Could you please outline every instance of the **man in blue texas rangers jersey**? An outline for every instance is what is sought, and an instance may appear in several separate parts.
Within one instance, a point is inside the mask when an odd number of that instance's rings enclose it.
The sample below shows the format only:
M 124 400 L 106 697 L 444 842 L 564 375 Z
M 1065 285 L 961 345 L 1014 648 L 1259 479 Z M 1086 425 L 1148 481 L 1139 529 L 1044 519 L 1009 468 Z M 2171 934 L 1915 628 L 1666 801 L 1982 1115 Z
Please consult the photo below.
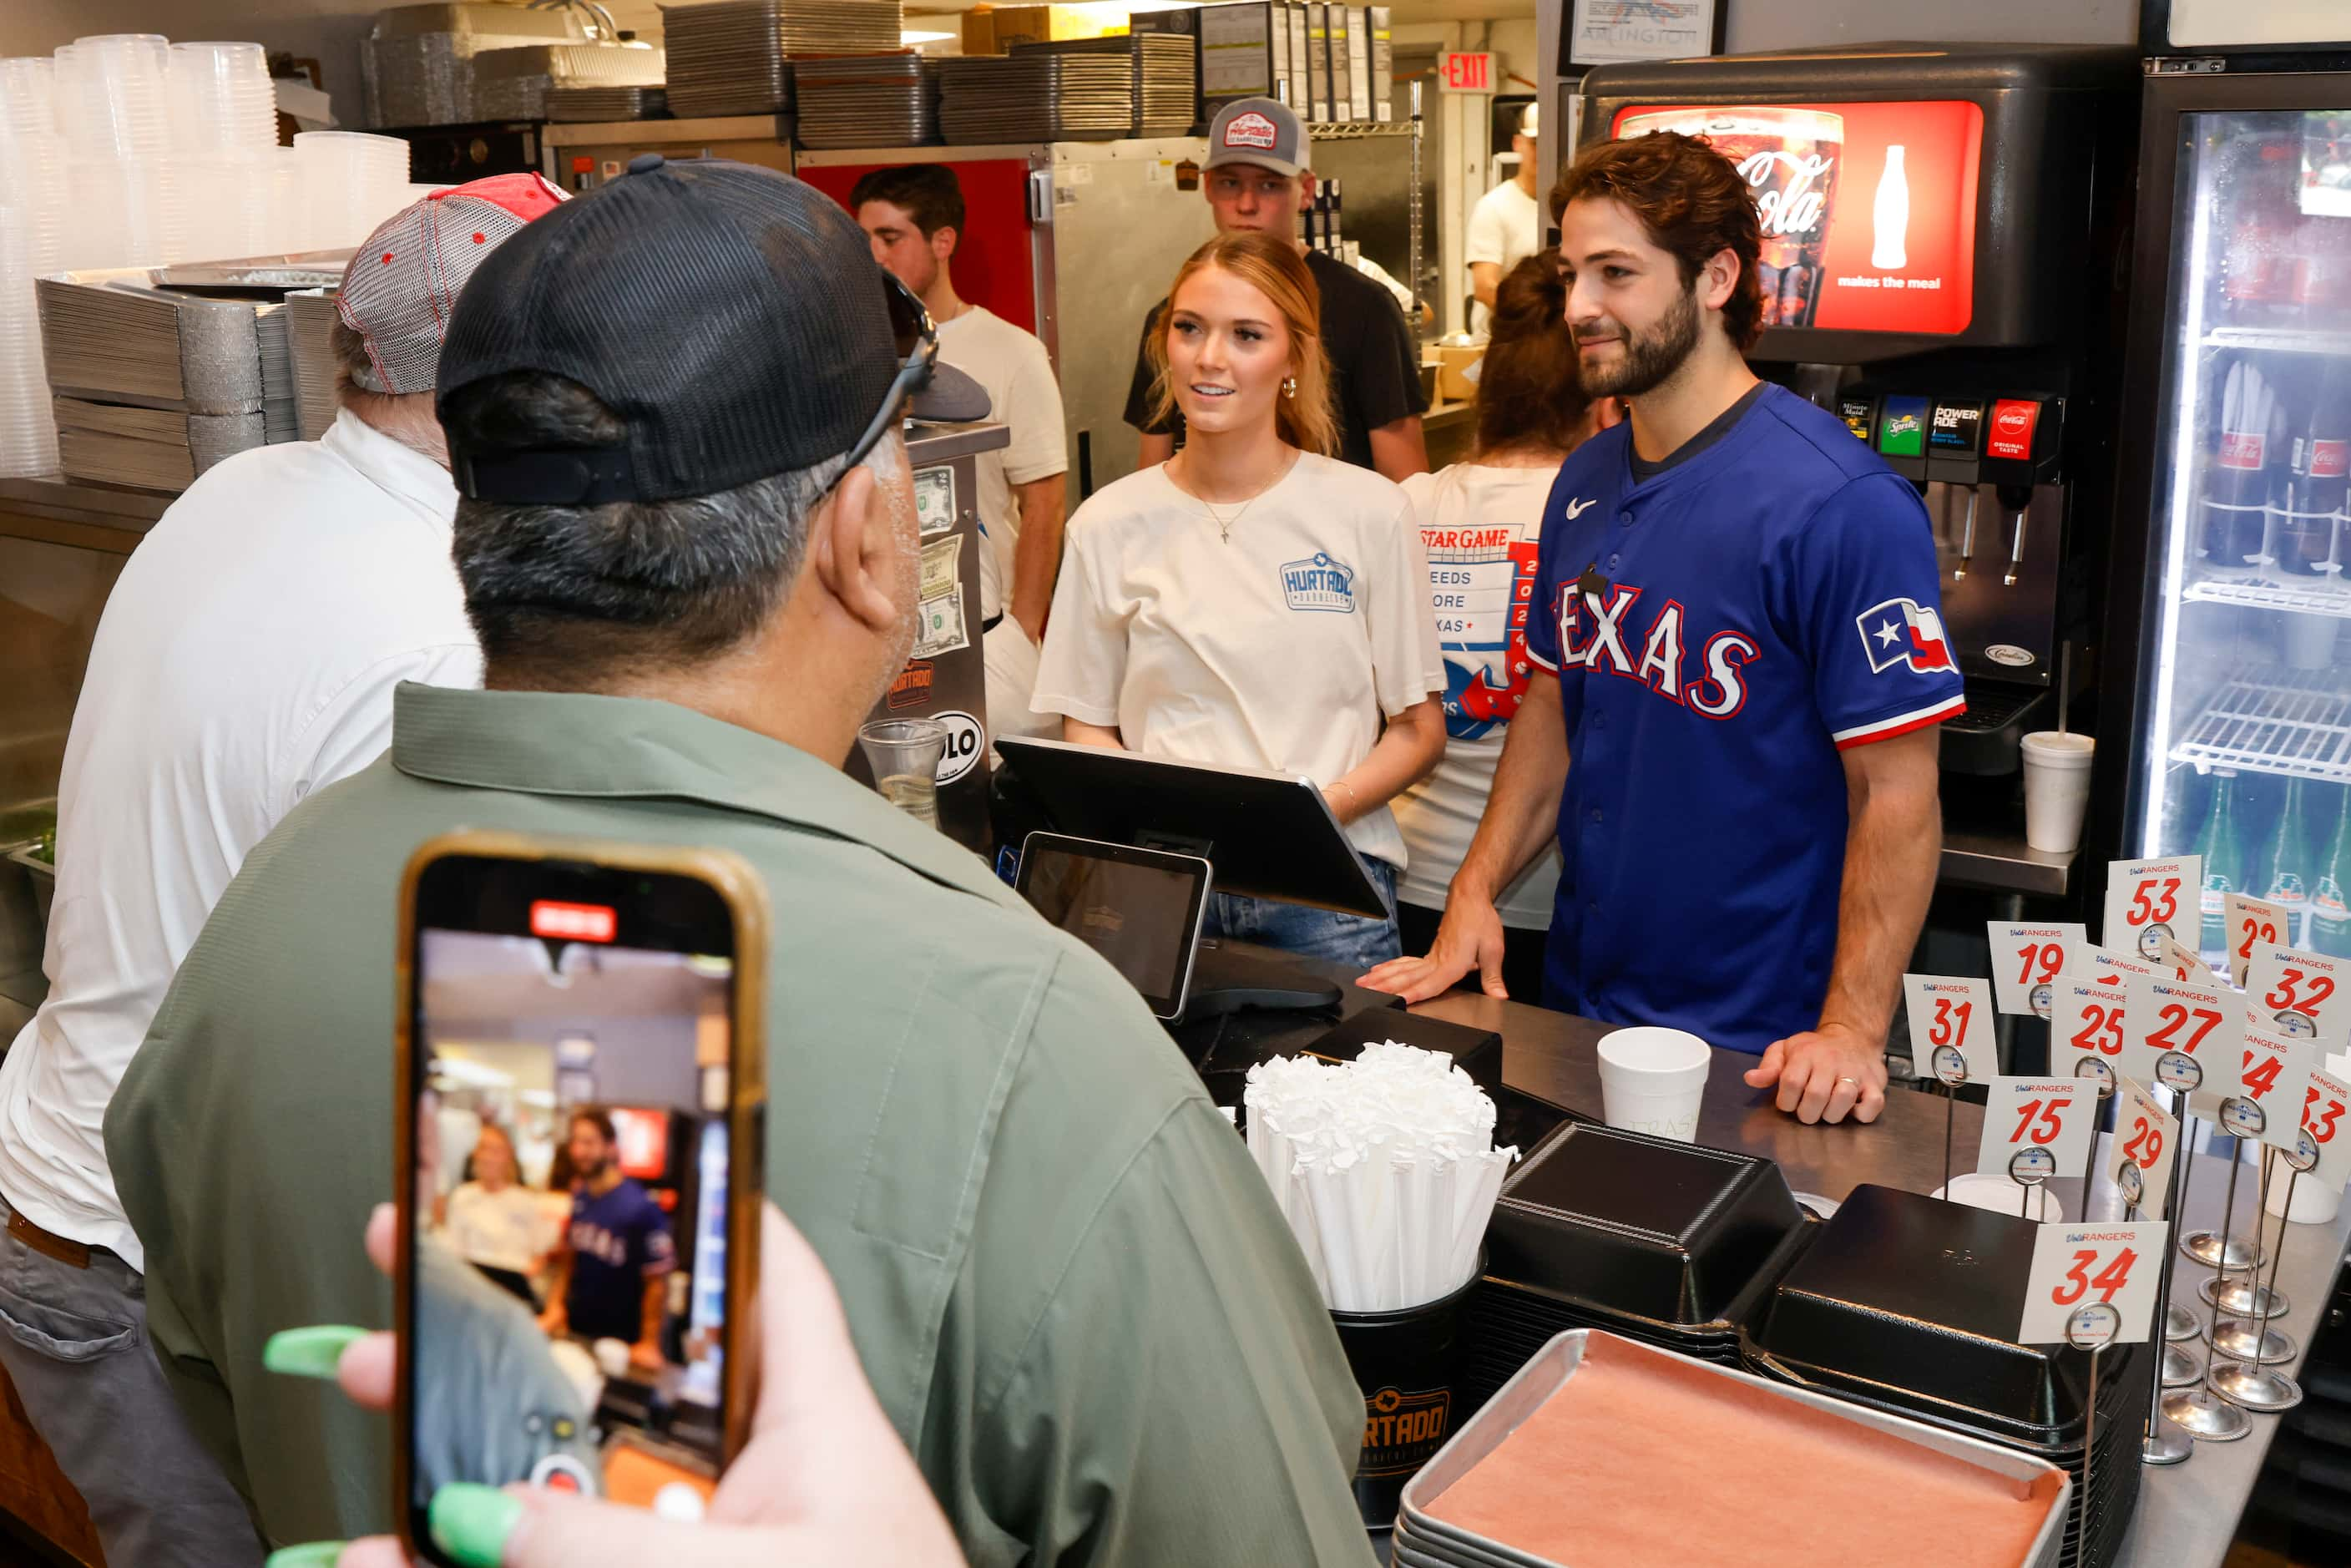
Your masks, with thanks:
M 1752 376 L 1740 354 L 1760 331 L 1759 217 L 1735 169 L 1702 141 L 1658 133 L 1588 148 L 1554 191 L 1569 313 L 1586 390 L 1628 400 L 1630 423 L 1585 443 L 1561 468 L 1546 510 L 1526 652 L 1534 673 L 1510 732 L 1487 809 L 1429 956 L 1381 967 L 1364 982 L 1417 1001 L 1479 968 L 1495 995 L 1504 937 L 1491 900 L 1554 832 L 1564 861 L 1547 948 L 1545 1003 L 1608 1020 L 1676 1026 L 1761 1059 L 1745 1080 L 1806 1121 L 1873 1120 L 1884 1106 L 1884 1037 L 1938 868 L 1938 724 L 1964 711 L 1963 686 L 1941 624 L 1932 532 L 1917 496 L 1829 413 Z

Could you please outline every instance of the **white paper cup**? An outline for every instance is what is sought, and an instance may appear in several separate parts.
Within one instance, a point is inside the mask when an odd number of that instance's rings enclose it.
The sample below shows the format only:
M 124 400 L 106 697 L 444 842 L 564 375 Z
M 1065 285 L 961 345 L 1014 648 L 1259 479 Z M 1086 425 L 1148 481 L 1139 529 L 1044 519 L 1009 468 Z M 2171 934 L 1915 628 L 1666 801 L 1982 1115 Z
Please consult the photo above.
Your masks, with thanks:
M 2273 1175 L 2264 1207 L 2270 1215 L 2282 1217 L 2291 1223 L 2319 1224 L 2331 1222 L 2340 1210 L 2341 1196 L 2314 1178 L 2289 1182 L 2282 1165 Z M 2288 1185 L 2294 1189 L 2291 1213 L 2285 1208 Z
M 2024 779 L 2027 843 L 2032 849 L 2052 852 L 2071 852 L 2079 847 L 2094 757 L 2094 737 L 2082 734 L 2045 731 L 2028 734 L 2022 738 Z
M 2066 1217 L 2062 1204 L 2045 1185 L 2034 1187 L 2029 1199 L 2021 1186 L 2003 1174 L 1969 1173 L 1954 1176 L 1948 1192 L 1940 1186 L 1929 1196 L 1994 1212 L 2032 1218 L 2044 1223 L 2061 1221 Z
M 1664 1027 L 1638 1026 L 1617 1030 L 1602 1038 L 1597 1047 L 1606 1125 L 1688 1143 L 1694 1141 L 1712 1052 L 1706 1041 L 1692 1033 Z

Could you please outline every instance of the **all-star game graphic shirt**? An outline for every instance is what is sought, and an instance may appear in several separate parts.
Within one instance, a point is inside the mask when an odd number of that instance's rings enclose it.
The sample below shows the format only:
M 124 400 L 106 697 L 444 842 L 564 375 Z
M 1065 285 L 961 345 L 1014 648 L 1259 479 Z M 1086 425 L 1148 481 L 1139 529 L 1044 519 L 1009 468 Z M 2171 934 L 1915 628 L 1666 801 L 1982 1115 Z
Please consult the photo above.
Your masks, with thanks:
M 1562 862 L 1546 958 L 1546 1004 L 1604 1019 L 1682 1027 L 1722 1048 L 1753 1052 L 1817 1023 L 1834 957 L 1848 810 L 1841 752 L 1935 725 L 1965 712 L 1962 681 L 1941 621 L 1935 540 L 1920 497 L 1832 414 L 1775 385 L 1763 390 L 1720 437 L 1642 479 L 1634 475 L 1629 423 L 1585 442 L 1561 468 L 1545 511 L 1526 647 L 1531 663 L 1559 676 L 1571 762 L 1557 823 Z

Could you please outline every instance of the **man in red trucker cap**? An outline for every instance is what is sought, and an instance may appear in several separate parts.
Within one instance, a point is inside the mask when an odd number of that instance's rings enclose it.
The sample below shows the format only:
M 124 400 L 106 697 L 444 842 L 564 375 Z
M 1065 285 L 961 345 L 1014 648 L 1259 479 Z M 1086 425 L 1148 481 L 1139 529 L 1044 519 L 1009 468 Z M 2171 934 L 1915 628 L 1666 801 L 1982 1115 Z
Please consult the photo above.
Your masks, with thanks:
M 476 685 L 481 662 L 450 556 L 456 497 L 434 404 L 441 339 L 458 293 L 483 256 L 564 198 L 537 175 L 507 175 L 434 193 L 383 223 L 349 264 L 334 332 L 341 408 L 322 439 L 247 450 L 206 471 L 164 514 L 130 559 L 103 611 L 68 743 L 59 793 L 57 897 L 45 961 L 47 998 L 0 1066 L 0 1364 L 89 1510 L 110 1563 L 143 1568 L 236 1568 L 264 1556 L 237 1479 L 229 1478 L 192 1437 L 149 1348 L 141 1247 L 124 1214 L 101 1139 L 101 1119 L 181 961 L 248 852 L 301 800 L 371 763 L 387 746 L 396 685 Z

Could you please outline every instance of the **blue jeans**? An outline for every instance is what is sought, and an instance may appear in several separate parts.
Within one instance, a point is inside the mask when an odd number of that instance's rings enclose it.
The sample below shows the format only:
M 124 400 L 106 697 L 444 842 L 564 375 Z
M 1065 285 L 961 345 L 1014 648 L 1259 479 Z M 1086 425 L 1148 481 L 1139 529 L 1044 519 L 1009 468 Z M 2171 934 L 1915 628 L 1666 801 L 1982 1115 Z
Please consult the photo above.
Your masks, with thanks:
M 1301 956 L 1354 967 L 1357 974 L 1402 955 L 1395 910 L 1395 868 L 1382 860 L 1364 861 L 1389 912 L 1382 920 L 1230 894 L 1213 894 L 1204 923 L 1205 936 L 1259 943 Z

